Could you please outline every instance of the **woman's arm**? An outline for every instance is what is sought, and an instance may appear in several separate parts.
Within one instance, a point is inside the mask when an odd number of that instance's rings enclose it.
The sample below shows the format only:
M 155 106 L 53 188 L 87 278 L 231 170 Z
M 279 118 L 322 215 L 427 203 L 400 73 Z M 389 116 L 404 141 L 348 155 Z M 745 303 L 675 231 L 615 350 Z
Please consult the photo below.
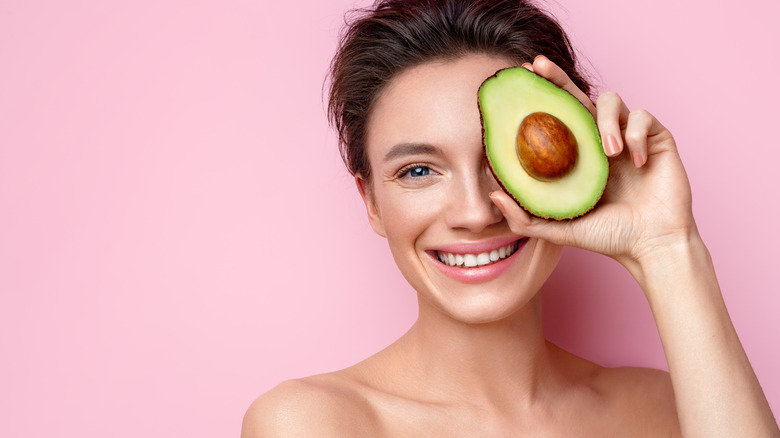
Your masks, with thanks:
M 780 436 L 769 406 L 737 336 L 723 301 L 709 253 L 696 232 L 685 238 L 681 238 L 651 252 L 632 270 L 649 301 L 658 329 L 670 370 L 682 432 L 684 437 L 757 437 Z
M 618 95 L 610 92 L 600 96 L 595 106 L 571 81 L 561 69 L 544 57 L 537 57 L 534 63 L 525 66 L 573 94 L 595 114 L 606 152 L 610 157 L 610 177 L 602 202 L 594 211 L 583 217 L 572 221 L 557 222 L 530 217 L 504 193 L 496 192 L 490 195 L 508 220 L 513 232 L 605 254 L 615 259 L 628 269 L 645 292 L 656 322 L 669 366 L 682 433 L 687 437 L 780 437 L 780 433 L 768 404 L 736 334 L 725 307 L 709 254 L 698 233 L 692 213 L 690 187 L 672 135 L 654 116 L 643 110 L 630 111 Z

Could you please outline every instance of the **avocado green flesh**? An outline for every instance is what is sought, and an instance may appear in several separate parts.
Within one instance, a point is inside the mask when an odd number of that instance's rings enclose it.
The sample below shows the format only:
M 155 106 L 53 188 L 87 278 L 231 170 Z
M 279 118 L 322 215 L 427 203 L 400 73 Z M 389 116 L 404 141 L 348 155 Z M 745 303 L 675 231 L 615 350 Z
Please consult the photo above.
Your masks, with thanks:
M 494 174 L 504 188 L 521 206 L 534 215 L 546 218 L 565 219 L 579 216 L 591 210 L 601 197 L 608 177 L 608 162 L 602 148 L 601 141 L 595 122 L 589 111 L 573 96 L 545 79 L 521 67 L 500 70 L 483 83 L 479 91 L 479 104 L 483 126 L 483 138 L 486 154 Z M 544 112 L 555 116 L 571 130 L 578 144 L 578 159 L 571 172 L 554 181 L 540 181 L 529 175 L 522 166 L 517 155 L 516 142 L 518 129 L 525 116 L 535 112 Z

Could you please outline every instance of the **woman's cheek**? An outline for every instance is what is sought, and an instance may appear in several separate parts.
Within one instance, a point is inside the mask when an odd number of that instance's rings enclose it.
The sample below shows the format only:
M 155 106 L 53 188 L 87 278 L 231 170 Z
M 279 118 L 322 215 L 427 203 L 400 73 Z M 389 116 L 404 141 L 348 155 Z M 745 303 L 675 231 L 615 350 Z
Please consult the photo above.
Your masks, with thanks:
M 396 253 L 403 248 L 407 251 L 415 251 L 415 245 L 420 237 L 428 235 L 442 229 L 438 224 L 441 220 L 445 196 L 442 191 L 432 188 L 425 189 L 398 191 L 385 199 L 383 216 L 387 237 L 392 250 Z

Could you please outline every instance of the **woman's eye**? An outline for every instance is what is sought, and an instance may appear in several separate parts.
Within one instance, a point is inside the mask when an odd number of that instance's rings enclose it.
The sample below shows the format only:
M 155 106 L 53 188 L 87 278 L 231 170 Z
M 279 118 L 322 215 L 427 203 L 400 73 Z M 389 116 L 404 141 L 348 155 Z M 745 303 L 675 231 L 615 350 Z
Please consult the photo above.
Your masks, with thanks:
M 404 181 L 409 184 L 429 184 L 429 178 L 438 175 L 436 171 L 432 169 L 427 164 L 409 164 L 398 171 L 395 178 L 401 181 Z
M 430 170 L 428 167 L 422 166 L 418 166 L 416 167 L 411 168 L 406 172 L 409 176 L 414 177 L 421 177 L 426 176 L 430 174 Z
M 401 179 L 405 179 L 409 178 L 413 179 L 426 177 L 435 173 L 429 166 L 421 164 L 412 164 L 403 168 L 398 172 L 396 177 Z

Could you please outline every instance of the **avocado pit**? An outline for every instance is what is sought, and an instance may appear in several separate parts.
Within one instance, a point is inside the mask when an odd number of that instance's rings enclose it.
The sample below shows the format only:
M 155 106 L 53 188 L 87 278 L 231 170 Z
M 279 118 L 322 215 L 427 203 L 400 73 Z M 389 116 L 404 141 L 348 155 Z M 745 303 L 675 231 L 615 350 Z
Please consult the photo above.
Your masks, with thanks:
M 516 142 L 517 155 L 522 166 L 530 176 L 541 181 L 551 181 L 559 179 L 571 172 L 575 165 L 578 157 L 578 151 L 577 142 L 571 130 L 558 118 L 550 114 L 542 112 L 535 112 L 526 116 L 522 121 L 519 127 Z

